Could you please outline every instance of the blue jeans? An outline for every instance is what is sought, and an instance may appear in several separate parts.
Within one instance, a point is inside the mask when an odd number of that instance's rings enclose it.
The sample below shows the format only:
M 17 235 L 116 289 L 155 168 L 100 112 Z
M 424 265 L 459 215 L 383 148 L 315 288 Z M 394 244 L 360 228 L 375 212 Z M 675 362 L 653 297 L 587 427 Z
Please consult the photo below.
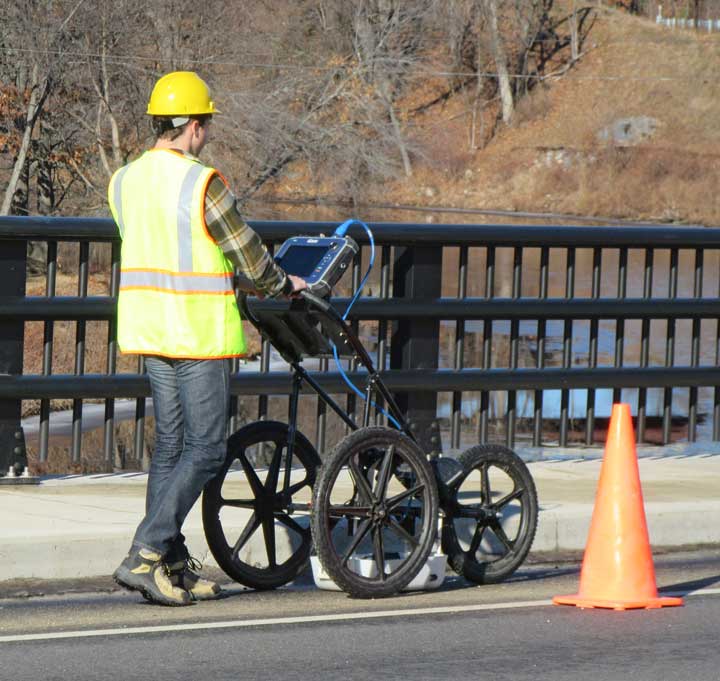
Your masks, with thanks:
M 154 407 L 156 440 L 149 473 L 146 500 L 146 515 L 138 527 L 133 542 L 134 548 L 146 548 L 162 554 L 168 563 L 188 557 L 180 527 L 208 481 L 212 479 L 222 467 L 226 454 L 226 427 L 230 396 L 229 377 L 229 361 L 223 359 L 201 360 L 178 360 L 149 356 L 146 359 L 146 369 L 150 380 Z

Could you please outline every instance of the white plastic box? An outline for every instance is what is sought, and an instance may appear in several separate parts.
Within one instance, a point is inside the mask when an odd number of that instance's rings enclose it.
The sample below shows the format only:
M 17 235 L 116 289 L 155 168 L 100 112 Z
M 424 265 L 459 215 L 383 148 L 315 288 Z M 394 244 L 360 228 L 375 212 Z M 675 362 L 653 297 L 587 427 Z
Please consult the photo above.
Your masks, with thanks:
M 402 591 L 410 591 L 429 590 L 438 588 L 443 582 L 445 578 L 447 562 L 447 555 L 440 553 L 430 554 L 425 564 L 414 578 Z M 377 575 L 376 563 L 373 556 L 351 557 L 348 562 L 349 569 L 353 572 L 367 578 L 371 578 Z M 317 587 L 321 589 L 339 591 L 341 590 L 331 579 L 324 570 L 317 556 L 313 555 L 310 559 L 314 581 Z M 386 554 L 385 567 L 386 574 L 397 568 L 401 561 L 401 559 L 390 557 L 398 554 Z

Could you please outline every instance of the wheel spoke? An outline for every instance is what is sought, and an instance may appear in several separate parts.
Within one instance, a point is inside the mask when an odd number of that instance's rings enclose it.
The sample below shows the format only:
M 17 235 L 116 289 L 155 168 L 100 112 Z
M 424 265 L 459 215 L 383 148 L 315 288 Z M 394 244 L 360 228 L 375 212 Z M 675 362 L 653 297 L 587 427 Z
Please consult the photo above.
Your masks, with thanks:
M 248 482 L 256 498 L 262 496 L 264 487 L 257 474 L 254 468 L 247 458 L 244 448 L 237 456 L 238 460 L 240 461 Z
M 253 513 L 232 549 L 232 556 L 234 560 L 238 560 L 239 551 L 243 547 L 255 530 L 259 527 L 260 523 L 256 513 Z
M 524 488 L 517 488 L 497 502 L 494 506 L 497 510 L 502 508 L 511 502 L 516 500 L 520 498 L 525 492 Z
M 286 495 L 291 497 L 293 495 L 304 487 L 310 486 L 309 476 L 306 476 L 303 480 L 293 484 L 289 486 L 285 492 Z
M 387 500 L 386 504 L 388 511 L 395 509 L 398 506 L 406 499 L 412 497 L 421 492 L 425 489 L 425 485 L 421 484 L 403 492 Z
M 283 444 L 279 442 L 275 443 L 275 450 L 269 467 L 264 486 L 265 490 L 273 494 L 277 489 L 277 484 L 278 480 L 283 448 Z
M 348 466 L 354 481 L 356 487 L 360 494 L 369 505 L 375 500 L 372 493 L 370 486 L 367 480 L 360 469 L 354 456 L 351 456 L 348 461 Z
M 269 567 L 273 568 L 277 566 L 276 557 L 275 525 L 274 524 L 274 516 L 267 516 L 263 518 L 262 523 L 264 539 L 268 558 Z
M 383 458 L 377 480 L 375 491 L 375 498 L 380 501 L 384 501 L 386 497 L 392 463 L 394 456 L 395 446 L 391 445 L 388 449 Z
M 459 504 L 458 502 L 453 511 L 453 516 L 459 518 L 471 518 L 480 521 L 485 519 L 487 515 L 485 507 L 479 504 Z
M 419 544 L 418 540 L 393 519 L 391 518 L 389 522 L 388 528 L 392 531 L 402 539 L 411 544 L 415 549 Z
M 373 535 L 373 542 L 374 556 L 379 576 L 381 581 L 385 581 L 386 577 L 384 565 L 384 544 L 382 534 L 382 525 L 376 525 L 373 529 L 372 533 Z
M 475 529 L 468 552 L 470 556 L 474 557 L 480 546 L 482 539 L 486 526 L 482 524 L 478 523 Z
M 513 551 L 515 547 L 515 542 L 510 540 L 505 532 L 503 527 L 499 520 L 495 518 L 495 520 L 491 522 L 490 526 L 493 532 L 498 538 L 501 542 L 509 551 Z
M 344 567 L 353 553 L 367 534 L 371 526 L 371 522 L 369 518 L 366 518 L 360 523 L 356 532 L 342 557 L 341 562 Z
M 481 497 L 482 503 L 487 504 L 491 503 L 491 494 L 489 476 L 489 466 L 487 463 L 483 463 L 480 470 L 481 474 Z
M 356 506 L 338 505 L 328 507 L 328 516 L 332 518 L 341 518 L 345 517 L 366 518 L 370 517 L 370 507 L 366 506 Z
M 295 521 L 292 517 L 285 513 L 281 513 L 275 516 L 276 519 L 290 529 L 294 531 L 304 537 L 310 534 L 309 528 L 305 528 Z
M 231 507 L 251 509 L 255 509 L 257 503 L 255 499 L 229 499 L 221 498 L 220 503 L 221 506 L 227 506 Z

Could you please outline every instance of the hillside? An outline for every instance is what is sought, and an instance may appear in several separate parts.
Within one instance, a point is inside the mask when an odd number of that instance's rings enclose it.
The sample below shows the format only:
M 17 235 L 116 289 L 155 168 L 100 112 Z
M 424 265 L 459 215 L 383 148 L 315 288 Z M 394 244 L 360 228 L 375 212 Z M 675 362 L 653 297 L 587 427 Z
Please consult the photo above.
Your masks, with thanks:
M 470 222 L 497 221 L 480 215 L 437 214 L 431 217 L 405 211 L 371 210 L 370 205 L 384 204 L 558 213 L 601 218 L 720 225 L 720 201 L 717 194 L 720 152 L 720 85 L 716 76 L 720 58 L 720 35 L 661 27 L 649 20 L 608 8 L 596 10 L 577 63 L 546 79 L 519 102 L 512 124 L 500 127 L 484 149 L 469 148 L 471 113 L 467 96 L 459 92 L 412 119 L 413 136 L 420 148 L 412 177 L 367 184 L 361 192 L 361 206 L 356 212 L 370 219 Z M 251 216 L 330 218 L 346 215 L 351 208 L 295 204 L 267 204 L 267 200 L 278 199 L 342 202 L 346 196 L 334 192 L 332 178 L 322 178 L 312 185 L 303 164 L 295 164 L 247 207 Z

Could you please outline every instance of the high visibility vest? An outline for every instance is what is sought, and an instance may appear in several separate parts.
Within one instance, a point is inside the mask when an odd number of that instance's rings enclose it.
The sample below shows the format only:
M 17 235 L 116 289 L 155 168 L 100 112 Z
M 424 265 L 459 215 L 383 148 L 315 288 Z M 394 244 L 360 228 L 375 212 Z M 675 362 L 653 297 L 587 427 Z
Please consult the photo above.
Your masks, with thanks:
M 111 179 L 108 190 L 109 205 L 122 238 L 120 283 L 118 301 L 118 343 L 122 353 L 159 355 L 174 358 L 215 358 L 239 356 L 246 352 L 242 325 L 233 289 L 233 266 L 207 232 L 204 201 L 208 183 L 216 171 L 178 152 L 156 149 L 145 152 L 139 159 L 117 170 Z

